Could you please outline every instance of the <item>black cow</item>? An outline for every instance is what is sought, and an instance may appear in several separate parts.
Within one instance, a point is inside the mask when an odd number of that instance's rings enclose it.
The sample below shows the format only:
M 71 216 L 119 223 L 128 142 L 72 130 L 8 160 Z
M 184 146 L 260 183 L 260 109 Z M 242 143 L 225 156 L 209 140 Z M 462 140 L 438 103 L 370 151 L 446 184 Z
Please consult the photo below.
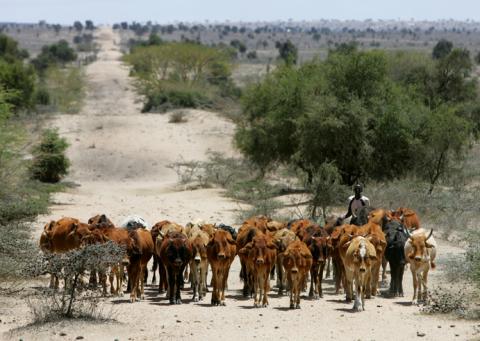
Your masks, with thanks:
M 168 286 L 168 295 L 170 304 L 182 304 L 180 290 L 183 284 L 183 275 L 185 268 L 190 261 L 193 253 L 191 245 L 184 234 L 177 232 L 169 232 L 164 239 L 160 248 L 160 254 L 161 260 L 167 270 Z
M 234 241 L 235 240 L 237 239 L 237 232 L 233 227 L 226 225 L 222 223 L 218 225 L 218 229 L 219 228 L 223 230 L 228 231 L 231 235 Z
M 390 288 L 389 291 L 392 296 L 399 296 L 403 297 L 403 288 L 402 284 L 405 264 L 406 264 L 404 252 L 404 248 L 408 237 L 405 227 L 400 223 L 396 221 L 391 221 L 384 226 L 384 231 L 387 244 L 385 252 L 385 257 L 390 266 L 391 276 Z
M 322 287 L 323 273 L 325 265 L 329 256 L 329 240 L 330 238 L 327 232 L 322 228 L 313 226 L 307 228 L 307 234 L 305 235 L 303 240 L 308 247 L 312 255 L 312 265 L 310 269 L 311 284 L 310 286 L 309 297 L 313 297 L 316 299 L 323 296 Z

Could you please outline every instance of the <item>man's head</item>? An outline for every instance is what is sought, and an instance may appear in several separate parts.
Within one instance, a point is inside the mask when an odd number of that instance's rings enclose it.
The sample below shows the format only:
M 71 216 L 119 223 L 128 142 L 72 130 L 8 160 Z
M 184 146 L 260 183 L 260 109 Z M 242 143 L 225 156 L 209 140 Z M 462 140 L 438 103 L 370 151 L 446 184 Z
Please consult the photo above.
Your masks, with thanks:
M 354 187 L 354 191 L 355 197 L 359 198 L 360 197 L 363 190 L 363 188 L 361 184 L 356 184 Z

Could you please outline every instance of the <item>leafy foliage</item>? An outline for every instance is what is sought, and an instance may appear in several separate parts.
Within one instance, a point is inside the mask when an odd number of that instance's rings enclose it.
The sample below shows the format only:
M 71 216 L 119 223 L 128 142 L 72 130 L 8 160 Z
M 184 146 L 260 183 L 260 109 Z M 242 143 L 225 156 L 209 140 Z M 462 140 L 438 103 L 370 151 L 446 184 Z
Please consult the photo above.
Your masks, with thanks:
M 71 48 L 66 40 L 60 40 L 58 43 L 50 45 L 43 46 L 40 54 L 36 58 L 32 60 L 32 63 L 36 69 L 39 73 L 43 73 L 49 66 L 57 64 L 64 65 L 69 62 L 75 61 L 77 58 L 75 51 Z
M 68 173 L 69 161 L 65 154 L 68 144 L 64 138 L 60 138 L 56 130 L 48 129 L 44 131 L 40 144 L 35 147 L 33 151 L 34 158 L 31 167 L 31 173 L 33 178 L 43 182 L 54 183 L 58 182 L 62 177 Z

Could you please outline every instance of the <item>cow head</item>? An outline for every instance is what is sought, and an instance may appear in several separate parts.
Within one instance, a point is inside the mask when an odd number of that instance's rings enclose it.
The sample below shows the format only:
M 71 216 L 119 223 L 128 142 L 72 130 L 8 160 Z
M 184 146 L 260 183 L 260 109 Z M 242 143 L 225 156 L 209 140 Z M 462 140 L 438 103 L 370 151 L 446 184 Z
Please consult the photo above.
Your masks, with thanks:
M 97 215 L 93 217 L 92 217 L 88 220 L 88 224 L 95 228 L 100 228 L 98 229 L 107 228 L 113 228 L 114 226 L 114 224 L 107 218 L 105 214 L 100 214 L 102 215 Z
M 368 214 L 368 222 L 369 222 L 382 226 L 382 230 L 386 225 L 387 223 L 391 221 L 391 218 L 389 218 L 389 214 L 387 210 L 381 209 L 375 209 Z
M 208 244 L 208 248 L 211 249 L 218 259 L 224 259 L 233 257 L 236 249 L 231 247 L 236 245 L 235 241 L 229 232 L 220 228 L 219 230 L 215 231 L 214 235 L 210 239 Z M 232 253 L 233 250 L 233 255 Z
M 75 245 L 80 246 L 81 244 L 82 239 L 87 237 L 88 236 L 92 233 L 88 224 L 81 223 L 77 220 L 76 219 L 68 222 L 68 233 L 66 237 L 69 241 Z
M 195 262 L 198 263 L 203 259 L 204 261 L 207 257 L 207 253 L 206 246 L 207 246 L 204 242 L 203 238 L 199 235 L 198 235 L 193 239 L 192 246 L 192 255 Z
M 427 261 L 429 257 L 428 249 L 434 247 L 434 246 L 427 241 L 432 237 L 433 233 L 433 228 L 430 232 L 426 237 L 424 233 L 420 233 L 414 234 L 409 236 L 409 240 L 411 244 L 412 248 L 411 252 L 408 254 L 408 258 L 413 260 L 416 262 Z
M 312 237 L 308 247 L 314 259 L 320 263 L 325 263 L 327 260 L 332 250 L 332 245 L 330 241 L 330 236 L 322 236 L 320 237 Z
M 252 241 L 246 245 L 244 249 L 246 249 L 249 251 L 248 254 L 251 258 L 254 264 L 261 265 L 265 264 L 266 260 L 267 253 L 271 250 L 275 250 L 276 252 L 277 246 L 273 242 L 270 237 L 265 235 L 261 234 L 255 236 Z
M 308 259 L 312 259 L 312 255 L 307 248 L 303 247 L 289 247 L 284 253 L 283 265 L 287 268 L 289 268 L 292 274 L 297 274 L 299 271 L 299 267 L 304 268 Z
M 175 232 L 168 233 L 163 242 L 166 246 L 166 254 L 168 261 L 172 266 L 177 267 L 182 267 L 186 265 L 189 261 L 191 257 L 192 253 L 191 246 L 185 235 L 181 233 Z
M 360 273 L 366 273 L 370 266 L 372 261 L 377 260 L 375 251 L 370 250 L 367 246 L 367 240 L 361 237 L 361 238 L 356 247 L 353 253 L 353 260 L 357 267 Z
M 274 237 L 274 242 L 277 247 L 278 252 L 280 253 L 285 251 L 288 245 L 296 239 L 296 237 L 295 233 L 291 231 L 286 228 L 283 228 L 275 233 L 273 237 Z

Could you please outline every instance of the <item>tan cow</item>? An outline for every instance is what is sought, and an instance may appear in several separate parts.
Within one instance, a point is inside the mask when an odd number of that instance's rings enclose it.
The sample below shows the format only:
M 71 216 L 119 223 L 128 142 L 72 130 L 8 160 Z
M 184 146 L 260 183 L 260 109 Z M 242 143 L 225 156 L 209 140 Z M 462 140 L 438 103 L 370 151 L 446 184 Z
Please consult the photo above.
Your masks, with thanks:
M 221 229 L 218 229 L 213 235 L 207 246 L 207 252 L 208 260 L 212 269 L 212 276 L 213 274 L 212 283 L 213 287 L 211 303 L 213 305 L 225 305 L 225 290 L 227 285 L 229 270 L 236 254 L 236 244 L 229 232 Z
M 193 256 L 190 261 L 191 279 L 191 283 L 193 291 L 193 300 L 196 302 L 203 299 L 207 290 L 206 285 L 208 267 L 207 250 L 207 245 L 209 242 L 209 237 L 207 233 L 197 228 L 193 227 L 190 231 L 189 241 L 192 247 Z
M 421 228 L 414 231 L 409 237 L 404 248 L 406 260 L 410 263 L 410 268 L 412 273 L 414 292 L 412 300 L 412 304 L 416 304 L 418 301 L 427 299 L 428 289 L 428 273 L 430 268 L 435 269 L 435 262 L 437 245 L 433 237 L 433 228 L 428 235 L 426 229 Z
M 376 251 L 374 245 L 367 239 L 361 236 L 357 236 L 347 243 L 349 245 L 343 260 L 345 271 L 347 297 L 353 297 L 353 286 L 355 286 L 355 300 L 353 310 L 360 311 L 365 309 L 364 303 L 367 286 L 370 284 L 371 268 L 371 261 L 377 261 Z
M 287 278 L 290 289 L 290 308 L 300 308 L 300 295 L 307 276 L 312 264 L 312 254 L 304 242 L 296 240 L 289 245 L 284 253 L 283 260 L 283 265 L 287 274 Z
M 286 279 L 283 264 L 283 257 L 284 259 L 283 253 L 292 242 L 297 238 L 295 233 L 286 228 L 284 228 L 274 233 L 273 237 L 274 241 L 277 246 L 278 251 L 276 265 L 275 265 L 277 276 L 277 285 L 279 289 L 278 294 L 283 296 L 283 290 L 285 289 Z

